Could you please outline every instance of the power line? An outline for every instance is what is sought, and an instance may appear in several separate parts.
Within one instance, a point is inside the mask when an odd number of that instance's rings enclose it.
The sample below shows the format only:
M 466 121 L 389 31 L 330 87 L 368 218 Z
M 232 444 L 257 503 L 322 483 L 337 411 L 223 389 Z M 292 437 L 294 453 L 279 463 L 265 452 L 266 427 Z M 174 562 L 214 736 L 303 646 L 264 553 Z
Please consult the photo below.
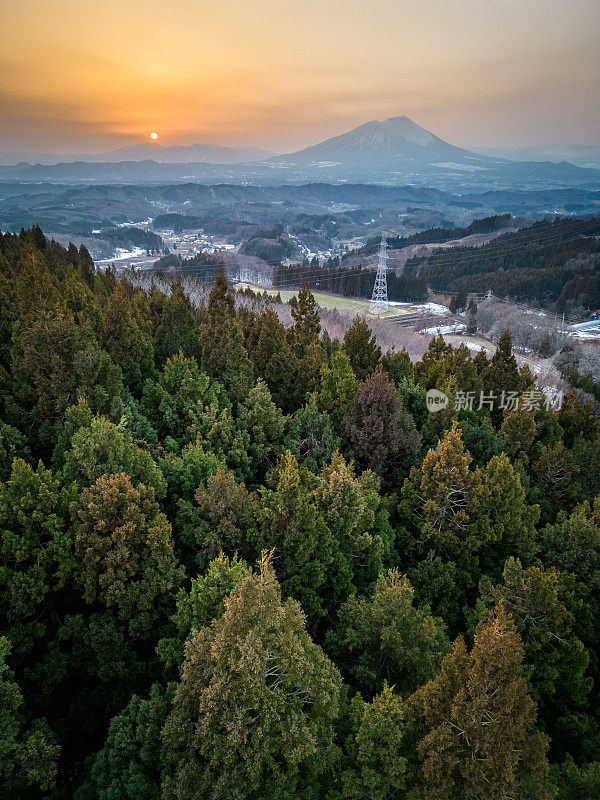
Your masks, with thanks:
M 446 258 L 466 260 L 479 258 L 481 250 L 491 245 L 490 251 L 497 255 L 504 255 L 517 252 L 525 245 L 536 243 L 541 246 L 559 241 L 566 241 L 585 234 L 585 230 L 580 229 L 573 233 L 565 231 L 541 239 L 531 228 L 522 228 L 517 231 L 508 232 L 480 246 L 470 245 L 461 245 L 454 247 L 445 247 L 445 243 L 438 242 L 420 243 L 409 246 L 426 247 L 434 245 L 433 249 L 422 255 L 416 254 L 412 257 L 441 260 Z M 518 241 L 495 248 L 494 243 L 509 233 L 518 237 Z M 373 264 L 378 254 L 364 254 L 364 262 Z M 598 220 L 589 220 L 587 230 L 596 230 L 599 225 Z M 341 265 L 341 267 L 329 267 L 326 272 L 336 269 L 341 269 L 356 271 L 355 267 Z M 390 253 L 399 253 L 406 248 L 390 248 Z M 323 273 L 323 268 L 319 267 L 318 274 Z M 299 270 L 304 268 L 298 264 Z M 293 273 L 293 267 L 288 270 Z
M 553 235 L 542 238 L 529 228 L 508 232 L 492 239 L 484 244 L 478 246 L 465 244 L 449 247 L 445 246 L 448 242 L 415 243 L 402 248 L 390 248 L 390 253 L 400 253 L 410 247 L 432 248 L 423 254 L 415 253 L 411 258 L 442 258 L 447 255 L 452 256 L 456 251 L 461 250 L 460 258 L 477 257 L 482 249 L 488 248 L 495 253 L 504 253 L 516 251 L 532 243 L 540 246 L 557 241 L 568 241 L 586 235 L 587 231 L 600 230 L 598 220 L 590 222 L 588 228 L 574 232 L 553 233 Z M 509 234 L 519 239 L 510 244 L 502 244 L 496 247 L 494 242 L 499 242 L 504 236 Z M 364 259 L 373 258 L 372 254 L 366 254 Z M 354 257 L 360 257 L 358 250 Z M 459 240 L 447 240 L 451 241 L 461 241 Z
M 443 248 L 444 252 L 433 251 L 422 255 L 416 254 L 412 257 L 435 260 L 437 263 L 452 264 L 475 261 L 482 258 L 481 249 L 487 245 L 476 247 L 460 248 L 462 252 L 456 252 L 459 248 Z M 320 276 L 332 275 L 339 268 L 349 274 L 373 271 L 369 269 L 348 266 L 336 267 L 325 269 L 321 268 L 312 272 L 305 272 L 306 267 L 299 265 L 295 267 L 286 268 L 286 275 L 298 274 L 298 280 L 307 279 L 316 279 Z M 497 257 L 518 254 L 527 243 L 537 241 L 542 246 L 565 240 L 563 234 L 540 240 L 533 236 L 525 242 L 521 241 L 513 244 L 495 248 L 486 252 Z M 373 259 L 373 256 L 369 255 L 365 259 Z M 469 252 L 465 253 L 466 248 Z M 286 284 L 290 283 L 289 279 Z
M 600 230 L 600 217 L 596 216 L 589 219 L 569 219 L 561 218 L 557 221 L 563 224 L 563 232 L 558 234 L 555 232 L 551 238 L 558 236 L 561 238 L 566 237 L 574 238 L 582 234 L 581 225 L 587 225 L 588 228 Z M 489 241 L 488 244 L 502 238 L 506 235 L 519 235 L 523 238 L 536 239 L 538 233 L 535 229 L 535 223 L 526 227 L 517 228 L 516 230 L 506 229 L 500 229 L 496 231 L 481 232 L 481 234 L 470 234 L 466 235 L 486 235 L 496 233 L 500 234 Z M 415 247 L 431 245 L 437 245 L 442 246 L 451 241 L 458 241 L 468 237 L 457 237 L 446 241 L 418 242 L 410 242 L 401 247 L 396 248 L 389 244 L 390 251 L 394 252 L 403 250 L 409 247 Z M 462 245 L 470 249 L 479 249 L 477 245 Z M 572 230 L 575 224 L 579 225 L 578 229 Z M 354 252 L 358 253 L 368 244 Z M 348 253 L 349 258 L 353 253 Z M 570 225 L 571 229 L 567 229 Z
M 489 248 L 486 252 L 492 255 L 503 255 L 519 253 L 523 248 L 536 243 L 541 247 L 556 242 L 565 242 L 571 240 L 575 240 L 581 236 L 585 236 L 584 232 L 580 232 L 576 235 L 558 234 L 541 239 L 533 235 L 528 237 L 521 237 L 511 244 L 495 247 L 493 243 L 502 237 L 498 237 L 483 245 L 477 246 L 462 245 L 453 247 L 445 247 L 441 244 L 426 253 L 421 254 L 417 253 L 410 257 L 442 261 L 446 259 L 455 260 L 474 260 L 481 257 L 481 251 L 485 248 Z M 599 227 L 595 224 L 594 228 Z M 597 238 L 593 236 L 588 238 Z M 428 245 L 420 245 L 425 247 Z
M 282 290 L 296 288 L 304 281 L 315 282 L 334 280 L 339 277 L 336 273 L 340 269 L 345 272 L 345 278 L 350 279 L 363 274 L 373 274 L 373 269 L 368 267 L 364 268 L 347 266 L 322 268 L 307 272 L 304 266 L 285 268 L 285 277 L 288 279 L 270 288 Z M 456 265 L 462 263 L 468 263 L 482 258 L 481 250 L 483 246 L 461 247 L 461 252 L 455 252 L 458 248 L 437 248 L 427 254 L 412 256 L 426 260 L 430 259 L 438 265 Z M 565 233 L 554 235 L 541 240 L 533 234 L 510 245 L 492 248 L 488 253 L 492 256 L 499 257 L 519 253 L 524 246 L 531 242 L 537 242 L 541 246 L 560 241 L 566 241 L 565 237 L 575 238 L 582 233 L 581 229 L 578 234 L 572 235 Z M 176 267 L 179 274 L 195 273 L 210 270 L 214 265 L 187 265 L 182 264 Z M 597 222 L 590 222 L 593 228 L 597 228 Z M 373 256 L 369 254 L 364 260 L 372 260 Z M 445 252 L 434 252 L 439 249 L 443 249 Z M 531 229 L 525 229 L 529 234 Z
M 346 273 L 345 277 L 349 278 L 359 275 L 373 272 L 373 267 L 333 267 L 326 269 L 322 268 L 307 272 L 304 266 L 300 265 L 285 269 L 286 281 L 272 288 L 294 288 L 304 281 L 317 281 L 336 277 L 336 272 L 341 269 Z M 448 252 L 442 253 L 432 253 L 421 256 L 415 256 L 425 259 L 434 259 L 437 264 L 454 265 L 481 258 L 480 252 L 458 253 L 452 253 L 448 247 Z M 219 266 L 208 264 L 187 265 L 181 264 L 174 267 L 178 273 L 185 274 L 201 271 L 216 270 Z M 516 244 L 510 247 L 496 248 L 493 252 L 493 256 L 500 256 L 513 255 L 520 251 L 520 245 Z M 542 243 L 546 244 L 563 240 L 563 236 L 546 238 Z M 473 247 L 467 249 L 477 251 L 481 249 Z

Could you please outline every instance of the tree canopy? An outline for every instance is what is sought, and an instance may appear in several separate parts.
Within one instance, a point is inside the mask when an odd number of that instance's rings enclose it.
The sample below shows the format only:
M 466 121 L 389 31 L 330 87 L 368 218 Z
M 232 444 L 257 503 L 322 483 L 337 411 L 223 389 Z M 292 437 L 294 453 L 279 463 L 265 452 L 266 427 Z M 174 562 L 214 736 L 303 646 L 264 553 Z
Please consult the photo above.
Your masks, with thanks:
M 322 312 L 311 291 L 310 267 L 297 272 L 308 280 L 290 306 L 263 294 L 231 288 L 217 258 L 201 259 L 203 281 L 96 269 L 86 250 L 48 241 L 38 227 L 0 238 L 0 797 L 26 800 L 418 800 L 591 800 L 600 787 L 600 427 L 597 376 L 572 381 L 560 409 L 522 402 L 504 409 L 461 405 L 459 390 L 484 394 L 503 389 L 521 400 L 542 389 L 515 357 L 509 333 L 503 335 L 492 358 L 435 336 L 421 359 L 382 344 L 382 325 Z M 455 274 L 444 277 L 434 252 L 421 265 L 430 282 L 456 285 L 458 308 L 467 305 L 467 279 L 480 280 L 461 260 Z M 369 288 L 353 271 L 332 263 L 327 286 L 358 297 Z M 391 292 L 419 294 L 427 282 L 409 273 L 391 281 Z M 577 250 L 577 224 L 561 223 L 560 257 Z M 443 390 L 451 398 L 444 411 L 429 412 L 425 398 L 429 389 Z M 418 241 L 447 241 L 448 231 L 441 228 L 419 234 Z M 481 250 L 485 268 L 497 263 L 492 241 Z M 516 286 L 519 269 L 496 278 Z M 535 244 L 523 271 L 543 256 Z M 274 283 L 283 280 L 285 267 L 274 267 Z M 505 226 L 507 220 L 491 219 L 490 231 Z

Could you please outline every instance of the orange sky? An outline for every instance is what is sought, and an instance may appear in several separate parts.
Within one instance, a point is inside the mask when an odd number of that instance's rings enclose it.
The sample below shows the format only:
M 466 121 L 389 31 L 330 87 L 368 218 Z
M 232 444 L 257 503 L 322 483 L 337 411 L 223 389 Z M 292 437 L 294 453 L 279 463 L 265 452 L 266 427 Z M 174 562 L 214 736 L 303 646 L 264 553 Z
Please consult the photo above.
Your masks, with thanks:
M 463 146 L 547 143 L 600 143 L 600 1 L 592 0 L 277 0 L 0 0 L 0 150 L 93 151 L 138 142 L 157 129 L 162 143 L 212 142 L 257 145 L 279 150 L 293 150 L 372 119 L 405 114 L 444 138 Z

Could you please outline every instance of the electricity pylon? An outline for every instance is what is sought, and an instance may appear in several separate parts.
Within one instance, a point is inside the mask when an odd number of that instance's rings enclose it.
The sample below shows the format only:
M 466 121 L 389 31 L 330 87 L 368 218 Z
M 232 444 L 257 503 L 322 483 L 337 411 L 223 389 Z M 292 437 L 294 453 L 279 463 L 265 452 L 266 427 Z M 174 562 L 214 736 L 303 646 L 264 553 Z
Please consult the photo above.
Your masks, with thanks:
M 389 257 L 387 253 L 387 243 L 385 233 L 383 233 L 380 245 L 378 259 L 378 266 L 372 296 L 370 306 L 370 314 L 381 314 L 386 312 L 389 307 L 387 289 L 387 261 Z

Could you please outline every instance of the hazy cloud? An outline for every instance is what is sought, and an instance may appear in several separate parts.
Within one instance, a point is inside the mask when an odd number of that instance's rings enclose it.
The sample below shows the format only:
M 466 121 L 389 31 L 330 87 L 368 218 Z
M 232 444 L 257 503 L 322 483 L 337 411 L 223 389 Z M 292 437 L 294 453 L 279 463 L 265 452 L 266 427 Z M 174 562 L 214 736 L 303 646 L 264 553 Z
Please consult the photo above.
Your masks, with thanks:
M 316 3 L 293 0 L 143 0 L 30 0 L 0 4 L 0 26 L 5 33 L 0 61 L 0 147 L 76 149 L 117 146 L 142 139 L 150 129 L 159 129 L 162 142 L 216 141 L 262 145 L 283 150 L 309 144 L 367 120 L 403 113 L 456 144 L 482 145 L 557 142 L 595 143 L 600 137 L 600 56 L 597 42 L 600 25 L 600 4 L 595 0 L 382 0 L 320 0 Z

